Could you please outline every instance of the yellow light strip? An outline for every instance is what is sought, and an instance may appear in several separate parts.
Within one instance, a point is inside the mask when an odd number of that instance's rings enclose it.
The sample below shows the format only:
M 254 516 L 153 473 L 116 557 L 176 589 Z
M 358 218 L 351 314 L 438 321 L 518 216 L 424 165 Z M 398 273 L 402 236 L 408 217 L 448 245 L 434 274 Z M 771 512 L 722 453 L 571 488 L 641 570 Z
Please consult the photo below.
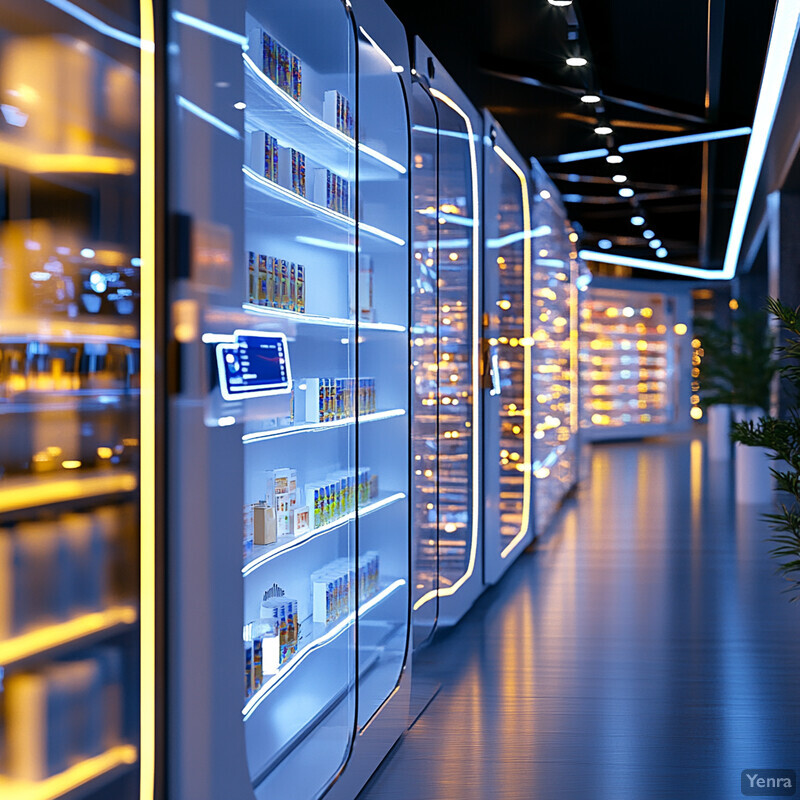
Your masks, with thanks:
M 156 622 L 155 596 L 156 592 L 156 437 L 156 352 L 156 210 L 155 49 L 154 12 L 152 0 L 140 0 L 141 49 L 140 54 L 140 210 L 141 242 L 140 329 L 141 351 L 140 434 L 141 458 L 140 531 L 140 800 L 153 800 L 155 791 Z
M 91 174 L 131 175 L 135 172 L 136 164 L 134 158 L 74 153 L 40 153 L 14 143 L 0 141 L 0 165 L 12 167 L 30 174 L 74 173 Z
M 132 606 L 117 606 L 106 610 L 83 615 L 77 618 L 31 631 L 0 642 L 0 666 L 5 668 L 30 657 L 116 627 L 135 623 L 138 617 L 137 609 Z
M 0 513 L 4 513 L 38 507 L 44 505 L 132 491 L 137 487 L 137 479 L 135 473 L 127 472 L 98 474 L 90 472 L 85 475 L 78 475 L 74 471 L 66 475 L 53 478 L 40 476 L 16 480 L 11 479 L 0 484 Z
M 0 796 L 6 800 L 55 800 L 118 768 L 135 764 L 137 757 L 137 749 L 131 745 L 121 745 L 111 749 L 100 755 L 80 762 L 63 772 L 42 781 L 22 781 L 0 776 Z
M 571 433 L 577 434 L 579 425 L 579 399 L 578 395 L 579 387 L 579 336 L 580 332 L 579 303 L 579 292 L 577 288 L 576 281 L 580 271 L 578 262 L 576 258 L 570 258 L 570 427 Z
M 481 395 L 479 369 L 480 323 L 479 293 L 481 272 L 480 267 L 480 214 L 477 157 L 474 134 L 470 118 L 453 100 L 439 90 L 431 88 L 431 94 L 453 110 L 464 120 L 467 130 L 470 155 L 473 213 L 472 239 L 473 267 L 472 299 L 473 303 L 472 358 L 472 391 L 473 401 L 471 437 L 472 455 L 472 534 L 468 566 L 464 574 L 449 587 L 429 591 L 417 600 L 413 608 L 417 610 L 432 599 L 452 595 L 470 578 L 474 571 L 477 555 L 479 527 L 480 498 L 478 493 L 480 470 L 478 443 L 480 435 L 480 425 L 479 402 Z
M 497 154 L 517 176 L 521 183 L 524 238 L 524 334 L 525 342 L 523 346 L 524 362 L 524 407 L 523 428 L 524 432 L 523 451 L 523 512 L 519 531 L 501 552 L 501 558 L 506 559 L 523 540 L 528 532 L 531 510 L 532 421 L 532 319 L 531 306 L 532 290 L 531 223 L 530 202 L 527 175 L 499 146 L 494 145 L 493 149 Z

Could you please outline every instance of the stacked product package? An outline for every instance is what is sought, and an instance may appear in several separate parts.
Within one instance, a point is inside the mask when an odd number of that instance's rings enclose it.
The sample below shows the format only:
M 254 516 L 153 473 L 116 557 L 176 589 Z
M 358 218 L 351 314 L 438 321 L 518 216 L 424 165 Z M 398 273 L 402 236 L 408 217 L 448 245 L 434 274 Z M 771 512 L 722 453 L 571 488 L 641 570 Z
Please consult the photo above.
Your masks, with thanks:
M 103 609 L 109 604 L 112 575 L 112 541 L 119 528 L 119 509 L 109 507 L 96 509 L 89 513 L 69 513 L 52 520 L 25 522 L 8 529 L 0 529 L 0 640 L 20 634 L 32 629 Z
M 298 421 L 313 422 L 328 422 L 352 418 L 356 415 L 374 414 L 377 410 L 375 378 L 308 378 L 296 382 L 297 386 L 294 395 L 294 419 Z
M 260 689 L 266 676 L 273 674 L 297 652 L 300 630 L 297 600 L 283 596 L 275 595 L 275 587 L 265 592 L 261 605 L 259 618 L 247 624 L 243 630 L 245 657 L 245 697 L 249 698 Z
M 298 57 L 260 27 L 256 25 L 249 29 L 248 54 L 259 69 L 275 84 L 295 100 L 299 102 L 302 97 L 302 63 Z
M 353 138 L 354 132 L 354 122 L 349 101 L 345 96 L 335 90 L 330 90 L 325 92 L 323 106 L 323 121 L 327 124 L 350 138 Z
M 352 612 L 352 592 L 355 588 L 353 571 L 349 560 L 341 557 L 313 573 L 311 577 L 313 618 L 313 622 L 328 625 Z M 358 585 L 361 602 L 377 594 L 379 584 L 379 554 L 373 550 L 360 555 L 358 563 Z
M 306 158 L 305 154 L 291 147 L 282 147 L 276 138 L 264 131 L 254 131 L 246 134 L 245 143 L 245 164 L 258 175 L 285 187 L 301 197 L 307 197 L 306 168 Z
M 305 266 L 249 250 L 248 255 L 249 289 L 249 301 L 257 305 L 302 313 L 306 310 Z
M 314 173 L 314 195 L 313 199 L 316 204 L 343 215 L 349 216 L 350 210 L 349 181 L 328 169 L 324 168 L 315 168 Z
M 10 675 L 4 682 L 5 708 L 6 772 L 10 778 L 28 781 L 42 781 L 67 769 L 77 762 L 96 756 L 121 743 L 123 736 L 123 658 L 119 648 L 99 647 L 88 651 L 83 658 L 56 662 L 35 671 Z
M 263 500 L 244 507 L 243 524 L 244 530 L 243 553 L 245 564 L 252 556 L 254 545 L 269 545 L 277 542 L 279 536 L 298 536 L 326 525 L 332 524 L 342 517 L 355 511 L 357 505 L 364 505 L 379 495 L 378 476 L 372 473 L 370 468 L 361 466 L 355 474 L 343 471 L 330 473 L 322 479 L 313 480 L 306 483 L 301 494 L 296 469 L 284 468 L 267 471 L 265 496 Z

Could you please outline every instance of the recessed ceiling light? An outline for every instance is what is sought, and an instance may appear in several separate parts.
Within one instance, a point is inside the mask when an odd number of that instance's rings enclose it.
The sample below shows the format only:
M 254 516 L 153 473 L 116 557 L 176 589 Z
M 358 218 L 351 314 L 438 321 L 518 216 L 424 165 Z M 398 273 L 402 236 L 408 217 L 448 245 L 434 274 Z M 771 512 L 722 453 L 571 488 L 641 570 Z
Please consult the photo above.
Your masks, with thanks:
M 637 215 L 632 216 L 630 221 L 632 225 L 636 226 L 640 226 L 644 224 L 645 220 L 643 216 Z
M 545 189 L 546 190 L 541 190 L 539 194 L 541 198 L 546 200 L 550 198 L 551 196 L 550 192 L 549 191 Z
M 599 135 L 609 135 L 613 133 L 613 129 L 608 126 L 602 125 L 595 128 L 594 132 Z
M 619 189 L 618 194 L 622 197 L 629 198 L 634 196 L 634 190 L 629 187 L 624 187 Z
M 653 249 L 657 249 L 661 247 L 662 243 L 660 239 L 652 239 L 649 243 L 649 247 Z
M 652 239 L 655 235 L 653 231 L 649 229 L 645 229 L 642 234 L 645 239 Z
M 627 181 L 627 176 L 626 176 L 622 174 L 617 174 L 612 177 L 612 180 L 616 183 L 623 183 Z
M 552 5 L 558 7 L 563 7 L 571 5 L 573 0 L 547 0 Z
M 612 246 L 612 242 L 607 239 L 602 239 L 598 241 L 598 247 L 604 250 L 609 250 Z
M 608 163 L 616 164 L 622 163 L 623 157 L 619 155 L 615 154 L 610 154 L 612 155 L 608 155 L 606 159 Z
M 246 103 L 242 101 L 240 101 L 234 104 L 234 108 L 238 110 L 242 110 L 246 108 Z
M 585 94 L 580 98 L 582 102 L 588 104 L 592 104 L 600 102 L 600 97 L 594 94 Z
M 566 65 L 573 67 L 580 67 L 584 66 L 588 63 L 586 58 L 577 56 L 575 57 L 570 57 L 566 59 Z
M 656 256 L 660 258 L 665 258 L 668 254 L 667 248 L 661 247 L 656 250 Z

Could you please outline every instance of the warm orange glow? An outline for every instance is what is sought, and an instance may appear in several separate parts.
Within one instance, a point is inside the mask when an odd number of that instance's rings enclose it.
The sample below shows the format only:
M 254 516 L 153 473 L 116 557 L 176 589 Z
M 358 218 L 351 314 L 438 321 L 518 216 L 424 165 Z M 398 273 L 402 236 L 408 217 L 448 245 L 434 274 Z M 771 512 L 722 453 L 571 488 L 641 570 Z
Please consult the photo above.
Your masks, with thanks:
M 13 780 L 0 775 L 0 796 L 6 800 L 54 800 L 70 793 L 105 774 L 135 764 L 137 759 L 137 749 L 131 745 L 121 745 L 111 749 L 100 755 L 82 761 L 63 772 L 43 781 L 31 781 Z
M 698 338 L 694 338 L 691 343 L 692 347 L 696 349 L 701 347 L 701 342 Z
M 703 416 L 703 410 L 698 406 L 693 406 L 690 411 L 690 415 L 692 419 L 696 420 L 700 420 Z
M 0 493 L 0 513 L 32 508 L 42 505 L 133 491 L 137 485 L 136 475 L 129 472 L 110 473 L 105 471 L 102 475 L 92 472 L 67 476 L 63 473 L 45 479 L 40 476 L 33 479 L 29 478 L 9 479 L 4 481 Z
M 5 667 L 60 646 L 83 639 L 99 632 L 135 623 L 138 617 L 136 609 L 131 606 L 118 606 L 103 611 L 84 615 L 68 621 L 36 629 L 0 642 L 0 663 Z
M 734 298 L 729 301 L 729 308 L 733 310 L 737 310 L 739 307 L 738 301 Z
M 17 169 L 30 174 L 44 174 L 67 173 L 125 175 L 132 175 L 136 169 L 136 162 L 130 158 L 74 153 L 52 153 L 36 152 L 26 147 L 6 141 L 0 141 L 0 165 Z
M 653 315 L 653 309 L 649 307 L 641 308 L 640 315 L 646 318 L 651 318 Z
M 683 323 L 678 323 L 673 327 L 674 332 L 678 335 L 684 335 L 687 333 L 688 329 L 687 325 Z

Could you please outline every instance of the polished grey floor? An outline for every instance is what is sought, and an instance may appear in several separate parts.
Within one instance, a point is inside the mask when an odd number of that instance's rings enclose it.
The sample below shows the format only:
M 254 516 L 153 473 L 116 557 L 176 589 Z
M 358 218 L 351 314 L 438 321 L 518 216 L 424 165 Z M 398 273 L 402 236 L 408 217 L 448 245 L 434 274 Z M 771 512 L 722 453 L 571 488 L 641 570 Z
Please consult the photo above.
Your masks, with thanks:
M 729 468 L 705 463 L 702 439 L 676 438 L 597 446 L 592 453 L 591 476 L 536 550 L 524 554 L 496 587 L 489 590 L 464 619 L 415 658 L 415 674 L 442 682 L 442 689 L 361 794 L 361 800 L 723 800 L 741 797 L 742 769 L 791 768 L 800 771 L 800 604 L 791 604 L 767 554 L 766 528 L 756 508 L 732 505 Z

